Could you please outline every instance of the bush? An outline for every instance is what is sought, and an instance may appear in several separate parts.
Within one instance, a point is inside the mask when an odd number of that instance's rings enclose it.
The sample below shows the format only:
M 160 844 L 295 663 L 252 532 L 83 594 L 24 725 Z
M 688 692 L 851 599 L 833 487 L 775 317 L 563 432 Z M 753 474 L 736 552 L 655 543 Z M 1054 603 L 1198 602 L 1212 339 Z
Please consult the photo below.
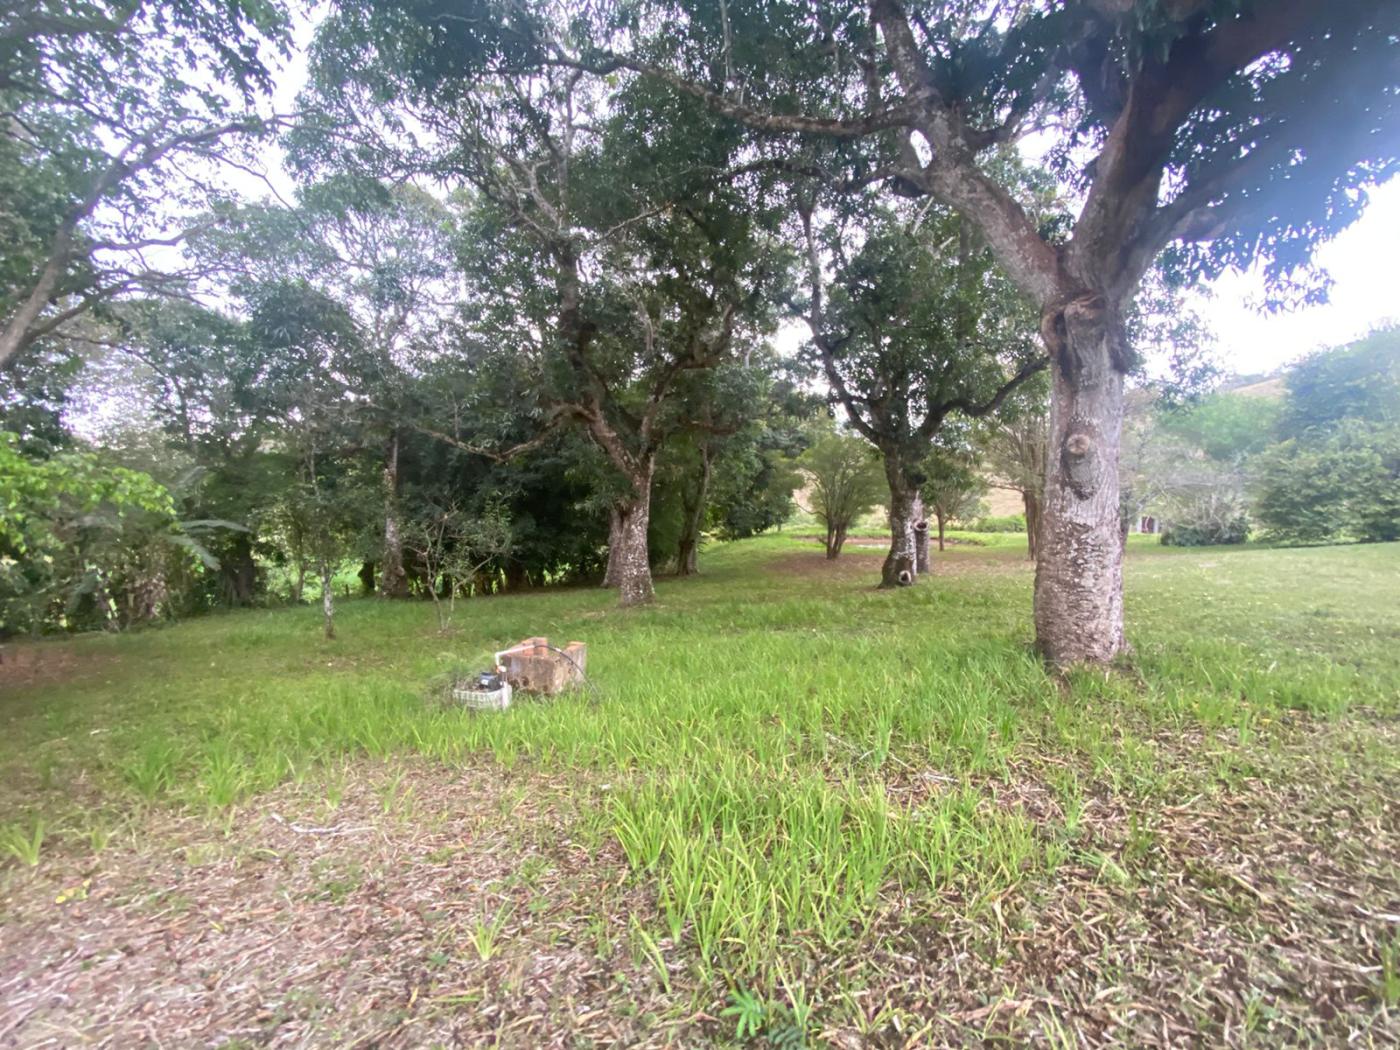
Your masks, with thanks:
M 1166 526 L 1162 532 L 1160 542 L 1164 545 L 1193 547 L 1244 543 L 1248 539 L 1249 523 L 1246 515 L 1240 514 L 1223 521 L 1174 522 Z
M 963 527 L 967 531 L 982 533 L 1011 533 L 1024 532 L 1026 528 L 1026 521 L 1024 515 L 1018 514 L 1005 516 L 986 516 L 978 518 Z
M 166 615 L 188 584 L 200 558 L 213 561 L 176 517 L 171 493 L 147 474 L 116 466 L 95 452 L 69 449 L 43 461 L 23 454 L 17 435 L 0 432 L 0 478 L 4 478 L 0 519 L 0 637 L 23 632 L 123 627 Z
M 885 491 L 885 479 L 876 450 L 862 438 L 828 429 L 819 432 L 812 444 L 797 460 L 809 479 L 809 497 L 812 514 L 825 525 L 827 558 L 838 557 L 850 527 L 880 500 Z
M 1343 537 L 1369 542 L 1400 539 L 1400 427 L 1347 420 L 1330 430 L 1316 430 L 1278 445 L 1264 464 L 1256 513 L 1273 541 L 1306 543 L 1327 542 Z

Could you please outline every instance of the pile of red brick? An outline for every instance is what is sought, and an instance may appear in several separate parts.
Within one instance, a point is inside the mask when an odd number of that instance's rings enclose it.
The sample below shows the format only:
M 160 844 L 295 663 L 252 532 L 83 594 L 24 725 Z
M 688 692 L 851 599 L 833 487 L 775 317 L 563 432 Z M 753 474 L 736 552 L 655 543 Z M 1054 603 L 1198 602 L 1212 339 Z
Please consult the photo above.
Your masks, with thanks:
M 500 661 L 505 670 L 505 677 L 514 689 L 538 694 L 553 695 L 582 684 L 586 667 L 587 647 L 583 642 L 573 641 L 558 649 L 551 647 L 547 637 L 531 637 L 500 653 Z

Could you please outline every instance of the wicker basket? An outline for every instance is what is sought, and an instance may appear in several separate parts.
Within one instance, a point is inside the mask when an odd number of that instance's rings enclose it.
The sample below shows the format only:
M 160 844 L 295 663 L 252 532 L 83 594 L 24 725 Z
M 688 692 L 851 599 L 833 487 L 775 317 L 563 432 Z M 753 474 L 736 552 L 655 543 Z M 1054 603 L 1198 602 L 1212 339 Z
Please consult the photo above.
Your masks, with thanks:
M 493 688 L 485 687 L 482 680 L 484 676 L 473 676 L 459 679 L 452 684 L 451 695 L 453 700 L 472 710 L 504 710 L 510 706 L 512 695 L 512 686 L 502 676 Z

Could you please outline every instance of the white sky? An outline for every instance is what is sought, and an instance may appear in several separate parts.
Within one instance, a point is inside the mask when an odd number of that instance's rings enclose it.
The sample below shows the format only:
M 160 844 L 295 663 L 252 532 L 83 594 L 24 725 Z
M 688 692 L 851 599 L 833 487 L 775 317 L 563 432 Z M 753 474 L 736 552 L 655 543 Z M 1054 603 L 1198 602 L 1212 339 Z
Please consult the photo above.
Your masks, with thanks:
M 1400 179 L 1395 179 L 1372 192 L 1370 204 L 1360 220 L 1318 251 L 1317 260 L 1334 278 L 1329 304 L 1280 314 L 1264 315 L 1249 306 L 1262 296 L 1263 284 L 1257 273 L 1227 273 L 1212 286 L 1210 298 L 1197 297 L 1196 307 L 1215 333 L 1222 365 L 1240 374 L 1270 372 L 1316 348 L 1345 343 L 1390 320 L 1400 320 L 1400 280 L 1395 256 L 1400 243 Z
M 1264 286 L 1260 273 L 1229 271 L 1202 292 L 1187 298 L 1215 335 L 1217 364 L 1226 372 L 1241 375 L 1272 373 L 1317 348 L 1344 344 L 1389 321 L 1400 321 L 1400 177 L 1372 191 L 1369 206 L 1358 221 L 1318 251 L 1316 258 L 1334 280 L 1328 304 L 1268 315 L 1253 306 L 1263 298 Z M 794 321 L 780 331 L 776 341 L 781 351 L 792 351 L 809 335 L 805 325 Z

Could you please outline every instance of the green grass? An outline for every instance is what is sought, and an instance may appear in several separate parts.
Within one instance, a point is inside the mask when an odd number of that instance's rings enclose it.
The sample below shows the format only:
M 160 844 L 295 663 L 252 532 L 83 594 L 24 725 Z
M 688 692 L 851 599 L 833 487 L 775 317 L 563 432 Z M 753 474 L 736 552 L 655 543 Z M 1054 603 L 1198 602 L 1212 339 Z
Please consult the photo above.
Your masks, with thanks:
M 1393 718 L 1400 691 L 1400 546 L 1181 550 L 1135 541 L 1127 574 L 1132 666 L 1122 673 L 1079 672 L 1060 682 L 1031 653 L 1030 580 L 1020 535 L 985 534 L 938 557 L 938 575 L 906 591 L 873 590 L 877 550 L 854 548 L 834 567 L 797 531 L 706 550 L 701 578 L 660 581 L 654 607 L 619 612 L 608 593 L 580 588 L 468 602 L 453 634 L 439 636 L 428 605 L 357 600 L 342 605 L 335 642 L 319 638 L 319 609 L 230 613 L 123 637 L 92 636 L 40 645 L 69 668 L 62 682 L 16 688 L 1 696 L 3 800 L 9 811 L 0 848 L 34 864 L 40 847 L 94 850 L 137 809 L 170 806 L 217 815 L 284 781 L 324 776 L 328 806 L 344 759 L 416 752 L 447 764 L 480 762 L 581 778 L 579 835 L 620 845 L 633 878 L 655 895 L 658 923 L 636 929 L 642 953 L 659 961 L 662 937 L 692 953 L 700 974 L 736 987 L 758 984 L 781 993 L 778 962 L 796 952 L 839 953 L 861 942 L 899 899 L 910 922 L 948 907 L 975 916 L 1020 885 L 1049 879 L 1063 865 L 1086 865 L 1115 884 L 1146 877 L 1161 846 L 1149 816 L 1132 824 L 1115 850 L 1086 846 L 1082 824 L 1089 799 L 1164 807 L 1252 779 L 1284 776 L 1282 724 L 1298 713 L 1334 721 L 1360 711 Z M 479 666 L 502 645 L 532 634 L 587 641 L 596 693 L 518 704 L 505 714 L 472 715 L 432 702 L 428 684 L 452 668 Z M 1325 761 L 1387 776 L 1397 767 L 1394 751 L 1361 735 Z M 498 916 L 484 913 L 473 949 L 484 962 L 497 950 Z M 1049 799 L 1051 819 L 1015 793 L 1029 785 Z M 1382 997 L 1394 999 L 1394 950 L 1388 949 Z M 385 814 L 404 803 L 392 784 L 382 797 Z

